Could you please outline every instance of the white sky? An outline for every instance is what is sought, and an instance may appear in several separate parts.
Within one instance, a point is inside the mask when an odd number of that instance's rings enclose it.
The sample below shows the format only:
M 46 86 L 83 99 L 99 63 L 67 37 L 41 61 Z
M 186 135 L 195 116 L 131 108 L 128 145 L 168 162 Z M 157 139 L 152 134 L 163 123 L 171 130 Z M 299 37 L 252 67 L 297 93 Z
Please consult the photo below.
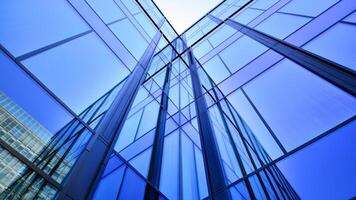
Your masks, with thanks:
M 184 31 L 203 16 L 223 0 L 153 0 L 161 10 L 168 20 L 179 34 Z

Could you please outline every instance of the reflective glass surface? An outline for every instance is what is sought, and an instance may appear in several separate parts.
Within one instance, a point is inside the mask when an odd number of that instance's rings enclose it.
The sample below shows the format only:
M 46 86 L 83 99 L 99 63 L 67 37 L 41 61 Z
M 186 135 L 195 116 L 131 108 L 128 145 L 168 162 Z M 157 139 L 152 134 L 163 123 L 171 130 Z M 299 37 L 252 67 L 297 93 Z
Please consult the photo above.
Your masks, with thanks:
M 340 23 L 338 23 L 322 34 L 304 46 L 305 49 L 317 54 L 323 57 L 331 60 L 355 71 L 356 71 L 356 59 L 353 53 L 356 51 L 356 47 L 355 45 L 356 41 L 355 37 L 352 36 L 356 34 L 356 25 Z
M 95 33 L 91 33 L 84 36 L 40 54 L 25 60 L 22 62 L 29 70 L 66 103 L 78 114 L 105 93 L 125 78 L 130 72 L 100 39 Z M 67 84 L 62 84 L 64 82 Z
M 50 3 L 39 0 L 0 2 L 0 199 L 141 199 L 190 199 L 351 199 L 355 197 L 355 175 L 354 142 L 356 108 L 355 91 L 355 6 L 352 0 L 316 0 L 312 2 L 304 0 L 238 0 L 224 0 L 180 36 L 152 0 L 56 0 Z M 171 10 L 176 12 L 180 6 L 195 12 L 198 8 L 183 0 Z
M 356 106 L 355 98 L 342 91 L 292 62 L 285 59 L 263 74 L 248 84 L 245 88 L 247 93 L 261 114 L 270 125 L 272 129 L 285 147 L 290 150 L 302 144 L 324 132 L 352 116 L 355 115 Z
M 15 56 L 19 56 L 38 49 L 56 42 L 89 30 L 90 28 L 66 0 L 57 0 L 50 2 L 43 0 L 30 0 L 25 2 L 19 1 L 10 1 L 2 2 L 0 8 L 0 19 L 1 23 L 0 36 L 0 42 Z
M 220 54 L 221 57 L 231 72 L 234 72 L 238 70 L 255 58 L 267 50 L 267 48 L 261 44 L 246 36 L 243 36 L 237 40 L 231 45 L 224 49 Z M 250 48 L 245 48 L 248 46 Z

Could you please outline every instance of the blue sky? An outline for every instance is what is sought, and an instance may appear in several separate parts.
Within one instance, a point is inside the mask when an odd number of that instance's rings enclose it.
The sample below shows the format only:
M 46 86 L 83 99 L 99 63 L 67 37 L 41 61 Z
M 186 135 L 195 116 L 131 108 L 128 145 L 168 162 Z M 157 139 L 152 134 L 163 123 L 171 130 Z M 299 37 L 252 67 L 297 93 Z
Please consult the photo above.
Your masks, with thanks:
M 154 0 L 154 1 L 175 29 L 179 34 L 181 33 L 198 20 L 219 3 L 223 0 Z

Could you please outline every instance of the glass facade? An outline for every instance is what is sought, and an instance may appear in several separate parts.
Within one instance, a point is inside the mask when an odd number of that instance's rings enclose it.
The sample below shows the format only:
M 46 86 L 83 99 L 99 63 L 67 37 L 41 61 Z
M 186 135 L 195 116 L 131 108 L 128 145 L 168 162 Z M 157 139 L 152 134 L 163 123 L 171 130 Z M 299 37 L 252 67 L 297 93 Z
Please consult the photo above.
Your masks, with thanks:
M 93 199 L 97 200 L 124 199 L 306 199 L 356 199 L 356 158 L 355 153 L 356 131 L 356 65 L 355 16 L 356 4 L 354 0 L 224 0 L 179 36 L 152 0 L 55 0 L 48 2 L 41 0 L 30 0 L 23 2 L 6 0 L 0 4 L 0 199 Z

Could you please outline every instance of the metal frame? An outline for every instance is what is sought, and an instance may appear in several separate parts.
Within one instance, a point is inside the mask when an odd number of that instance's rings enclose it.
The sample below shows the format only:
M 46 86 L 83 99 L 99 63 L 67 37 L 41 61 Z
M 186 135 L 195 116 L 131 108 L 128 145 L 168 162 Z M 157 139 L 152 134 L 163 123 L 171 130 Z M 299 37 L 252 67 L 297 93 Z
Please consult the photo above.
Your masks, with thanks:
M 211 196 L 220 189 L 226 186 L 225 176 L 222 164 L 219 158 L 219 154 L 214 136 L 214 132 L 211 123 L 209 115 L 205 98 L 203 94 L 202 88 L 198 73 L 195 58 L 191 50 L 190 49 L 188 53 L 190 71 L 193 90 L 194 95 L 199 127 L 200 138 L 202 147 L 202 151 L 203 155 L 207 178 L 209 192 L 210 196 Z M 224 191 L 220 194 L 220 198 L 225 199 L 231 199 L 230 193 L 228 191 Z
M 98 175 L 100 171 L 103 171 L 108 154 L 113 147 L 115 141 L 118 136 L 132 104 L 135 96 L 146 75 L 150 65 L 154 51 L 158 42 L 161 37 L 161 33 L 157 32 L 155 36 L 137 65 L 126 81 L 110 107 L 101 121 L 97 128 L 97 133 L 89 142 L 86 148 L 75 165 L 72 169 L 71 174 L 66 181 L 63 189 L 58 194 L 57 199 L 85 199 L 89 194 L 93 192 L 93 184 L 97 183 L 99 178 Z M 81 184 L 81 187 L 74 187 Z
M 332 62 L 326 59 L 311 53 L 301 48 L 295 46 L 282 40 L 276 38 L 237 22 L 230 19 L 227 19 L 223 21 L 209 14 L 209 18 L 219 24 L 224 23 L 266 46 L 302 66 L 306 69 L 328 81 L 338 87 L 355 96 L 356 96 L 356 73 L 345 67 Z
M 89 30 L 14 58 L 2 45 L 1 48 L 17 65 L 62 106 L 73 115 L 75 120 L 93 133 L 92 137 L 84 152 L 73 168 L 63 186 L 29 160 L 20 154 L 4 141 L 0 139 L 0 146 L 8 151 L 32 170 L 40 175 L 46 181 L 59 190 L 58 199 L 83 199 L 91 197 L 106 164 L 114 142 L 117 138 L 139 87 L 147 80 L 153 77 L 163 69 L 167 68 L 161 100 L 161 105 L 154 142 L 148 179 L 149 183 L 146 189 L 146 198 L 157 198 L 157 191 L 150 189 L 159 187 L 160 170 L 162 159 L 165 124 L 167 112 L 169 85 L 169 78 L 173 60 L 181 58 L 183 54 L 188 53 L 189 64 L 198 119 L 205 166 L 208 181 L 210 198 L 214 198 L 214 194 L 224 192 L 221 197 L 229 199 L 229 194 L 225 189 L 243 180 L 239 179 L 232 184 L 226 185 L 224 178 L 224 172 L 220 163 L 212 126 L 209 118 L 208 109 L 197 71 L 197 64 L 191 49 L 186 47 L 181 54 L 177 52 L 173 41 L 169 41 L 160 29 L 160 25 L 154 23 L 158 31 L 156 35 L 125 84 L 121 91 L 116 97 L 113 104 L 105 114 L 96 131 L 92 130 L 89 126 L 27 69 L 20 62 L 25 59 L 90 33 L 94 31 L 121 61 L 117 53 L 125 47 L 119 45 L 115 47 L 108 43 L 110 37 L 106 36 L 104 38 L 99 34 L 108 30 L 102 30 L 103 20 L 101 25 L 93 26 L 93 30 Z M 239 9 L 223 21 L 209 14 L 213 10 L 226 1 L 223 1 L 202 18 L 208 17 L 217 23 L 215 27 L 195 42 L 192 47 L 224 23 L 272 49 L 349 93 L 355 96 L 356 92 L 356 77 L 354 72 L 343 66 L 311 53 L 284 41 L 280 40 L 249 27 L 228 19 L 242 9 Z M 249 174 L 244 173 L 243 179 L 248 184 L 248 178 L 262 171 L 267 170 L 277 162 L 322 138 L 326 135 L 354 120 L 354 116 L 290 152 L 286 152 L 251 101 L 243 90 L 244 94 L 283 151 L 284 155 Z M 162 35 L 172 48 L 172 59 L 170 63 L 164 66 L 145 81 L 145 76 L 154 53 L 155 48 Z M 67 0 L 88 24 L 92 25 L 96 21 L 85 19 L 87 14 L 79 1 Z M 136 1 L 149 19 L 153 21 L 140 2 Z M 224 115 L 219 100 L 217 104 L 221 115 Z M 251 186 L 246 185 L 252 199 L 253 197 Z M 133 61 L 131 53 L 126 50 L 131 56 L 129 60 Z M 182 33 L 183 36 L 191 27 Z M 153 3 L 164 17 L 160 9 Z M 217 96 L 215 89 L 213 88 L 214 95 Z M 150 197 L 152 191 L 156 194 Z M 116 37 L 118 44 L 121 42 Z M 167 22 L 175 32 L 173 27 Z
M 171 61 L 168 65 L 166 71 L 164 83 L 162 90 L 159 114 L 157 121 L 157 123 L 153 145 L 152 153 L 150 163 L 148 176 L 147 178 L 150 183 L 158 190 L 160 181 L 160 177 L 162 164 L 162 159 L 164 143 L 166 121 L 167 117 L 168 103 L 170 84 L 170 79 L 172 67 L 172 60 L 176 56 L 174 51 L 172 51 Z M 153 191 L 151 187 L 146 186 L 145 199 L 157 199 L 158 197 L 156 191 Z M 175 46 L 175 44 L 172 45 Z

